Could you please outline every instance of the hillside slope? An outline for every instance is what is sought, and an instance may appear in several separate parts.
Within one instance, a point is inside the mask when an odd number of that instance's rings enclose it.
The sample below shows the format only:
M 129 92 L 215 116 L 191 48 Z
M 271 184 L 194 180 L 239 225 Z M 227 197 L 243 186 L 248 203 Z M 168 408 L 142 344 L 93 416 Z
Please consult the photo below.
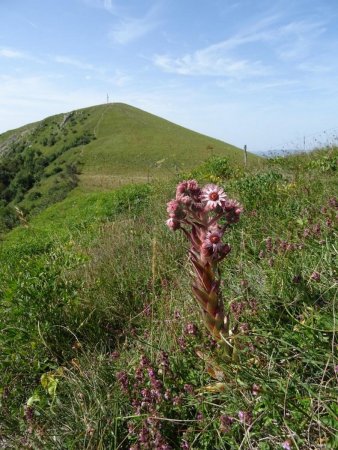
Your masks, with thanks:
M 130 106 L 122 104 L 109 104 L 87 110 L 91 113 L 90 122 L 97 140 L 90 143 L 84 150 L 82 156 L 83 170 L 83 180 L 88 180 L 88 176 L 103 175 L 113 175 L 120 178 L 153 176 L 160 177 L 183 170 L 190 169 L 212 155 L 220 155 L 229 157 L 232 161 L 238 163 L 243 161 L 243 151 L 231 145 L 192 131 Z M 259 160 L 258 156 L 250 155 L 250 162 Z
M 213 155 L 226 156 L 231 163 L 243 164 L 243 151 L 231 145 L 194 132 L 136 108 L 123 104 L 116 103 L 100 105 L 50 117 L 40 122 L 27 125 L 0 135 L 0 217 L 2 221 L 0 229 L 11 228 L 16 220 L 17 211 L 12 208 L 17 207 L 25 213 L 35 213 L 64 198 L 77 186 L 83 192 L 110 190 L 123 184 L 168 178 L 174 174 L 187 171 Z M 253 166 L 262 159 L 249 153 L 249 165 Z
M 229 144 L 195 132 L 128 105 L 117 103 L 112 103 L 87 108 L 50 117 L 38 123 L 28 125 L 19 129 L 10 131 L 0 135 L 0 154 L 10 150 L 13 145 L 24 142 L 29 147 L 33 147 L 48 155 L 57 154 L 65 146 L 69 148 L 56 158 L 54 165 L 77 161 L 82 166 L 81 171 L 85 177 L 89 175 L 106 175 L 117 176 L 121 179 L 132 176 L 148 176 L 149 172 L 153 175 L 163 176 L 169 172 L 190 169 L 212 155 L 228 156 L 231 161 L 243 163 L 243 151 Z M 88 145 L 81 147 L 74 145 L 74 137 L 78 138 L 85 135 L 90 137 L 91 142 L 83 141 Z M 249 161 L 254 162 L 260 160 L 258 156 L 249 154 Z

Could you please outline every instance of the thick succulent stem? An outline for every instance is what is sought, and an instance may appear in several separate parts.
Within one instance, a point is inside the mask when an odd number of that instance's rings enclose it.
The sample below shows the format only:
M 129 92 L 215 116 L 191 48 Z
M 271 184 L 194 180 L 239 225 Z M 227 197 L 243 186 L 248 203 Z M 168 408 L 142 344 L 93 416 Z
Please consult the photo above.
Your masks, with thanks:
M 195 297 L 201 308 L 203 320 L 206 326 L 214 340 L 222 345 L 228 357 L 231 357 L 232 353 L 232 347 L 229 342 L 229 317 L 225 315 L 224 309 L 224 305 L 220 289 L 220 280 L 216 280 L 215 272 L 212 266 L 208 261 L 204 263 L 196 258 L 196 257 L 191 251 L 190 256 L 193 268 L 194 280 L 192 284 L 192 290 Z

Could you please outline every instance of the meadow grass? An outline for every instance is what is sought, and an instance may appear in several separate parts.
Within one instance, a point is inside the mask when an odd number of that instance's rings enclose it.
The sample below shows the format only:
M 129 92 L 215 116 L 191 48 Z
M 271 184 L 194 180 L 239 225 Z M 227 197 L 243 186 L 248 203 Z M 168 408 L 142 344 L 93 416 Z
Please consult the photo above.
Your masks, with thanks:
M 87 193 L 75 191 L 64 201 L 47 209 L 24 227 L 11 231 L 4 240 L 0 254 L 3 271 L 1 277 L 1 397 L 0 444 L 5 448 L 82 449 L 167 448 L 222 449 L 333 449 L 337 447 L 336 430 L 337 407 L 336 314 L 337 276 L 335 261 L 337 254 L 336 242 L 337 186 L 336 150 L 272 159 L 263 169 L 233 170 L 230 162 L 219 160 L 202 166 L 192 174 L 202 181 L 220 182 L 231 196 L 241 201 L 246 209 L 243 217 L 226 236 L 233 250 L 222 264 L 224 300 L 242 331 L 238 338 L 238 361 L 230 364 L 224 360 L 202 324 L 199 311 L 190 291 L 188 244 L 183 237 L 165 229 L 165 204 L 173 196 L 177 180 L 122 188 L 113 192 Z

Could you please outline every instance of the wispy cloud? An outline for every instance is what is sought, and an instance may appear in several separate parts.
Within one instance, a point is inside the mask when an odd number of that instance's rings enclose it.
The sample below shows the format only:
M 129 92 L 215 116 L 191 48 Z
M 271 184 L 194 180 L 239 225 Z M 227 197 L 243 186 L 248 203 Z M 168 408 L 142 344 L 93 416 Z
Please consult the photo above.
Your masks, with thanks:
M 105 77 L 104 80 L 118 87 L 123 87 L 127 85 L 132 79 L 133 78 L 129 75 L 119 70 L 116 70 L 113 74 L 113 75 Z
M 310 53 L 312 48 L 316 43 L 322 34 L 326 32 L 325 24 L 322 22 L 316 22 L 301 20 L 303 21 L 295 21 L 287 24 L 279 28 L 276 32 L 275 39 L 278 41 L 276 51 L 278 57 L 284 61 L 294 61 L 306 58 Z
M 103 5 L 104 9 L 105 9 L 111 12 L 115 9 L 114 8 L 112 0 L 103 0 Z
M 270 70 L 268 66 L 264 66 L 260 61 L 251 61 L 244 59 L 238 59 L 227 57 L 219 57 L 212 52 L 202 51 L 204 52 L 197 52 L 192 55 L 185 55 L 184 57 L 177 59 L 172 59 L 166 56 L 157 55 L 154 59 L 154 64 L 168 72 L 184 75 L 223 76 L 234 78 L 245 78 L 249 76 L 266 75 L 268 74 Z
M 1 48 L 0 51 L 0 56 L 3 57 L 13 59 L 25 59 L 26 57 L 27 56 L 23 53 L 19 51 L 14 50 L 7 48 Z
M 159 4 L 155 4 L 155 5 L 151 7 L 149 11 L 147 11 L 145 15 L 141 17 L 129 17 L 120 15 L 118 23 L 113 27 L 109 34 L 110 39 L 114 42 L 120 44 L 127 44 L 140 38 L 144 36 L 155 29 L 159 26 L 161 22 L 159 18 Z
M 112 1 L 114 0 L 83 0 L 83 2 L 87 5 L 92 7 L 97 8 L 103 9 L 111 13 L 115 13 L 116 11 L 116 7 L 114 2 Z
M 326 31 L 323 23 L 308 21 L 298 21 L 282 24 L 279 15 L 265 17 L 260 21 L 235 34 L 227 39 L 179 57 L 174 57 L 164 54 L 156 55 L 152 58 L 154 64 L 166 72 L 184 75 L 197 75 L 220 76 L 235 78 L 242 78 L 272 75 L 273 73 L 271 61 L 280 62 L 299 60 L 306 58 L 310 52 L 311 46 L 315 44 L 317 38 Z M 255 44 L 255 51 L 253 54 L 251 44 Z
M 5 47 L 1 47 L 0 50 L 0 57 L 9 59 L 18 60 L 26 60 L 34 62 L 42 63 L 43 61 L 40 59 L 25 52 L 16 49 Z
M 70 65 L 75 67 L 79 69 L 88 70 L 94 70 L 95 68 L 92 64 L 86 63 L 79 60 L 75 58 L 73 58 L 66 56 L 56 56 L 52 59 L 56 62 L 62 64 Z
M 114 17 L 115 22 L 108 34 L 108 38 L 114 43 L 124 45 L 136 40 L 144 36 L 158 27 L 161 22 L 159 19 L 159 12 L 163 0 L 155 2 L 145 14 L 139 17 L 135 17 L 127 12 L 128 9 L 126 3 L 122 3 L 118 4 L 115 0 L 81 0 L 87 5 L 91 7 L 103 9 L 110 13 Z
M 87 80 L 97 80 L 106 83 L 112 84 L 116 86 L 121 87 L 125 86 L 132 78 L 130 75 L 119 69 L 112 70 L 102 66 L 98 66 L 72 57 L 59 55 L 52 57 L 52 60 L 60 64 L 69 65 L 87 73 L 84 78 Z
M 23 51 L 7 47 L 0 47 L 0 58 L 3 58 L 15 60 L 29 61 L 41 64 L 44 63 L 43 59 L 39 58 L 28 53 Z
M 237 49 L 247 44 L 268 39 L 268 33 L 265 27 L 276 20 L 275 16 L 267 17 L 244 32 L 235 34 L 227 39 L 195 51 L 195 52 L 186 54 L 181 57 L 175 58 L 165 55 L 155 55 L 153 60 L 154 64 L 166 72 L 175 73 L 182 75 L 198 75 L 221 76 L 239 78 L 243 78 L 250 76 L 263 75 L 269 73 L 270 69 L 259 60 L 234 54 Z

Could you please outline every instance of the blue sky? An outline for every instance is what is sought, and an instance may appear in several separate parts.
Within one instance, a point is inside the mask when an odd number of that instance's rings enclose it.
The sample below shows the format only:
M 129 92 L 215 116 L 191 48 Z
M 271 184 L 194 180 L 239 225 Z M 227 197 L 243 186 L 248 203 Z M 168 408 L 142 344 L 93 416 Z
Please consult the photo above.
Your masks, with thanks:
M 0 132 L 58 113 L 105 102 L 108 92 L 111 101 L 128 103 L 187 127 L 242 147 L 246 143 L 250 151 L 263 151 L 284 146 L 293 147 L 307 137 L 307 142 L 325 130 L 331 133 L 338 128 L 338 1 L 332 0 L 80 0 L 0 0 Z

